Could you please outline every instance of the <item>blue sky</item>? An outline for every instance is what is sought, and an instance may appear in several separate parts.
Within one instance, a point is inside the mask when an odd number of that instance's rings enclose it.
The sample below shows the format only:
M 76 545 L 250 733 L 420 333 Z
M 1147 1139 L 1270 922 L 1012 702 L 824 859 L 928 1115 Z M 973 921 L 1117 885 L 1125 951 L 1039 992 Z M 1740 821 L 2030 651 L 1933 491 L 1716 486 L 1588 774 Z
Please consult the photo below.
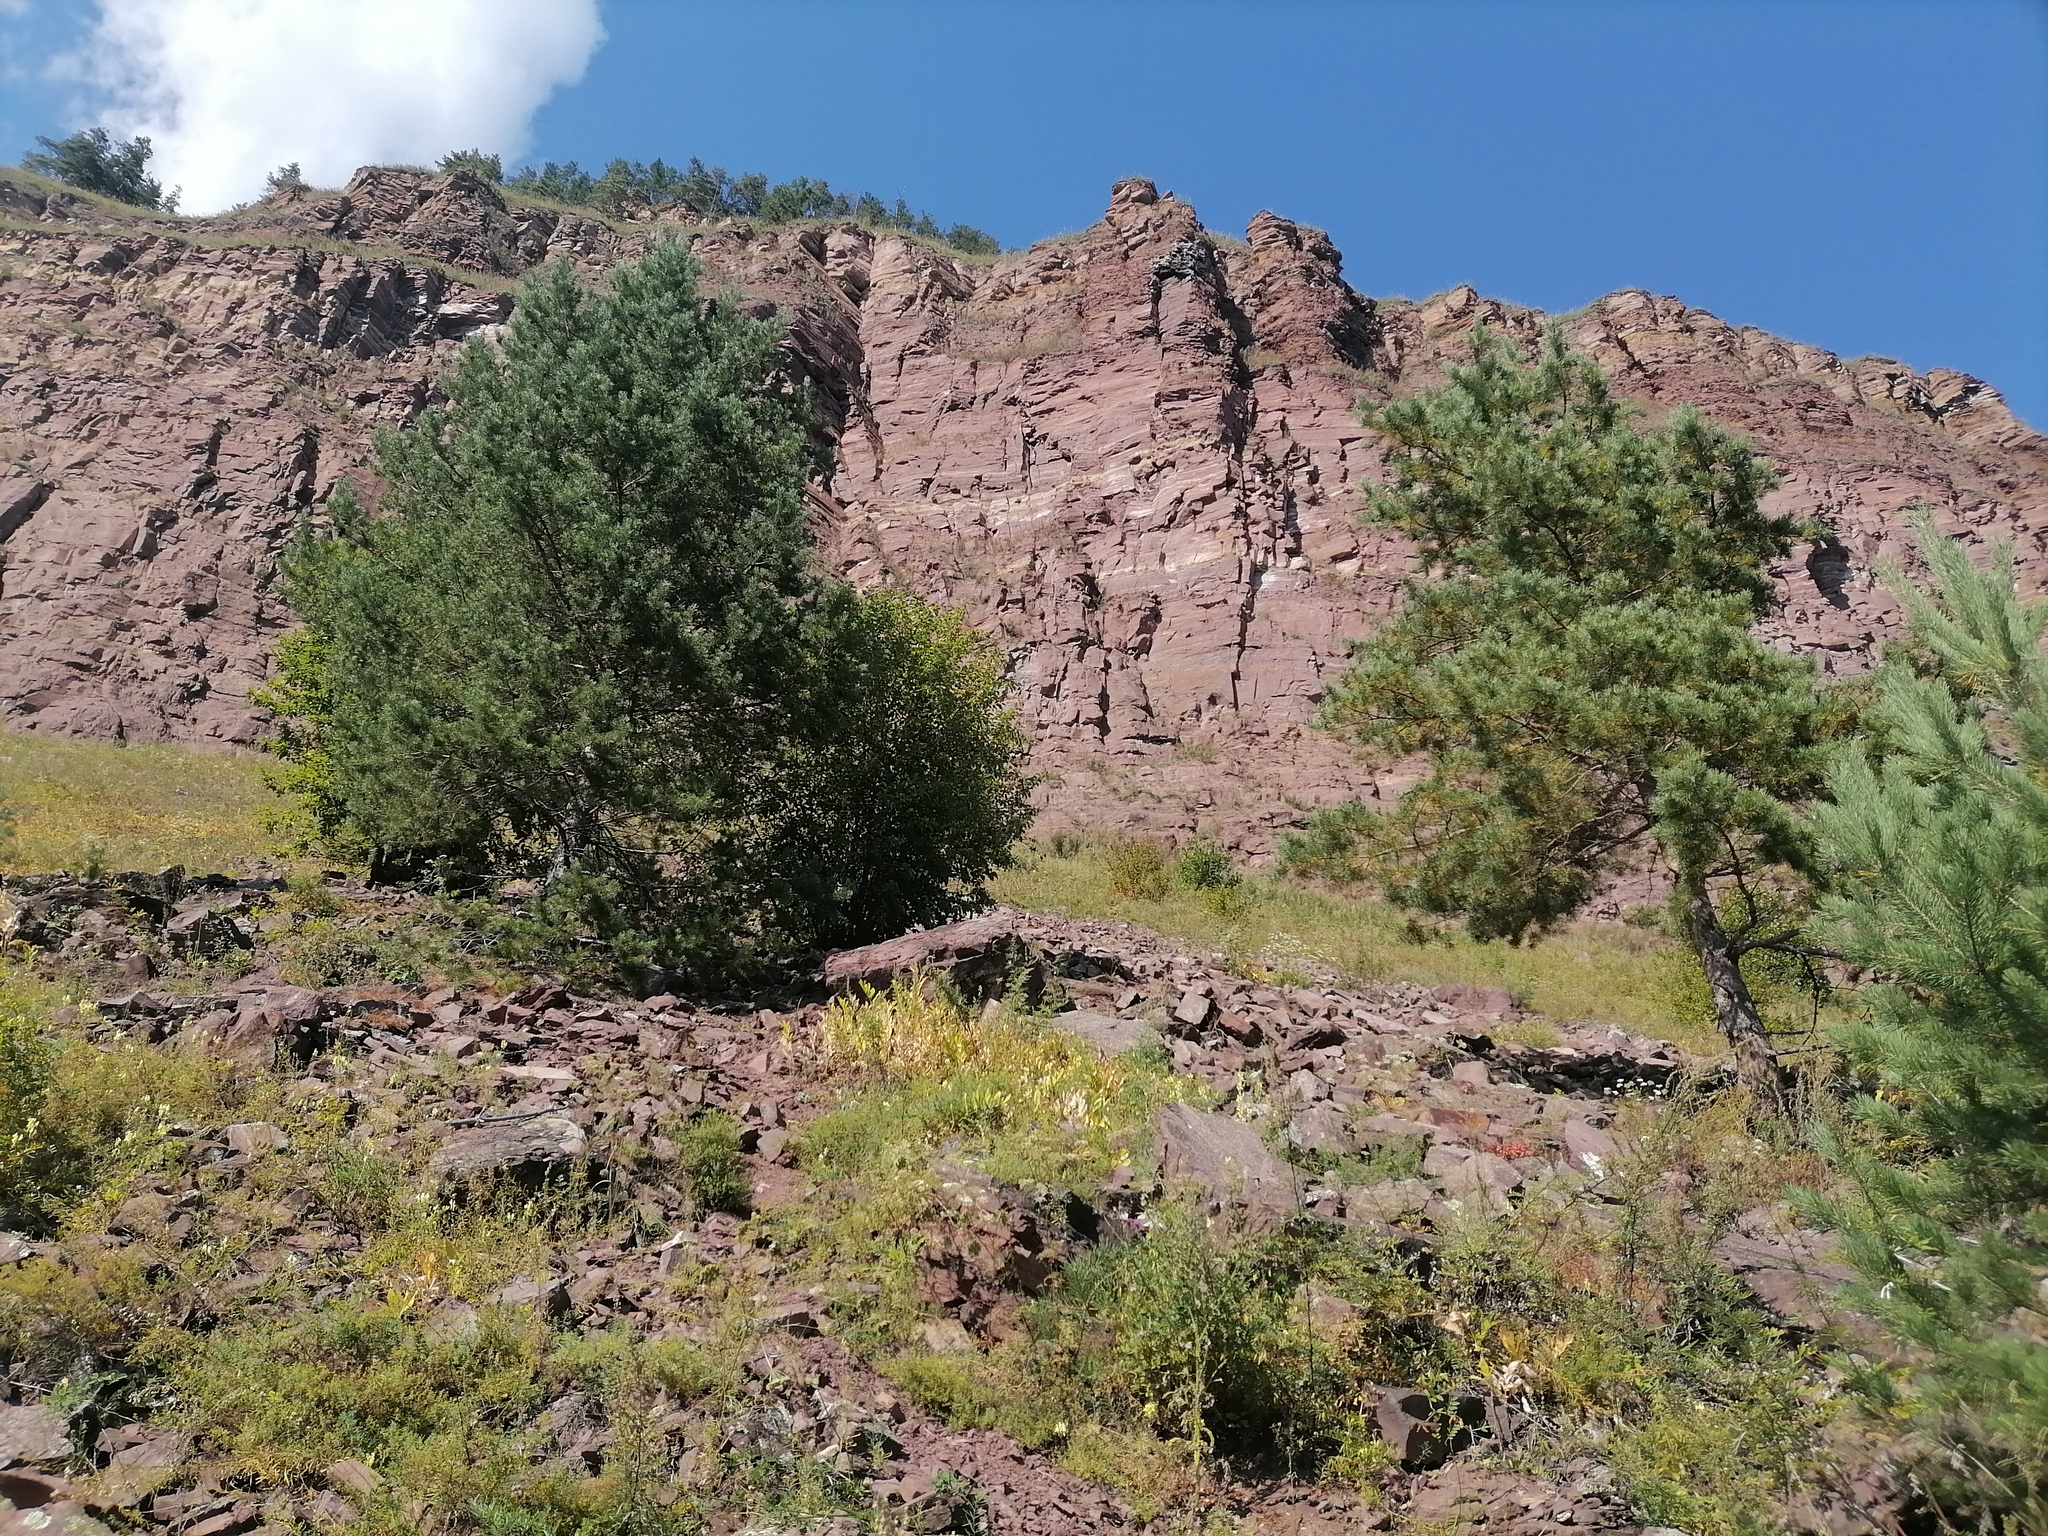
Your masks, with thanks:
M 821 176 L 983 226 L 1014 246 L 1093 222 L 1115 177 L 1144 173 L 1194 203 L 1211 227 L 1234 233 L 1262 206 L 1329 229 L 1363 292 L 1419 296 L 1459 283 L 1546 309 L 1570 309 L 1619 286 L 1644 287 L 1845 355 L 1874 352 L 1987 377 L 2030 422 L 2048 426 L 2048 7 L 1995 0 L 1572 3 L 1297 3 L 1293 0 L 752 0 L 743 4 L 601 0 L 605 34 L 578 82 L 554 91 L 529 118 L 530 158 L 701 157 L 732 169 Z M 51 79 L 45 61 L 77 41 L 97 13 L 81 0 L 33 0 L 0 26 L 0 155 L 102 112 L 106 100 L 78 80 Z M 319 91 L 320 60 L 302 59 L 293 89 Z M 591 0 L 496 0 L 509 9 L 587 6 Z M 467 0 L 411 0 L 417 13 Z M 301 153 L 280 140 L 272 162 Z

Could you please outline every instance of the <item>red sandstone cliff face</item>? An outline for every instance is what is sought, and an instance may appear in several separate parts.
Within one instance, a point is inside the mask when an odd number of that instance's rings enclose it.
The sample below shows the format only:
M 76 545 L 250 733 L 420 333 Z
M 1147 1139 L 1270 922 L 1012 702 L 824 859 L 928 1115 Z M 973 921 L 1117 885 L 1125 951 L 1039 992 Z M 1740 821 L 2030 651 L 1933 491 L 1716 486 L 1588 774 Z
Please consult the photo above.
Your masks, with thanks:
M 837 462 L 818 499 L 824 547 L 856 581 L 896 581 L 962 606 L 1005 646 L 1045 781 L 1045 828 L 1134 825 L 1179 835 L 1202 829 L 1258 853 L 1306 808 L 1373 791 L 1340 746 L 1306 729 L 1326 676 L 1393 601 L 1407 555 L 1398 542 L 1355 525 L 1359 483 L 1379 470 L 1351 402 L 1424 386 L 1461 355 L 1475 320 L 1533 340 L 1543 317 L 1457 289 L 1418 305 L 1359 296 L 1322 233 L 1261 213 L 1240 243 L 1205 232 L 1192 209 L 1139 180 L 1118 184 L 1104 220 L 1084 233 L 983 262 L 860 229 L 617 224 L 521 205 L 473 178 L 365 171 L 340 195 L 297 194 L 208 222 L 116 215 L 22 179 L 0 181 L 0 707 L 13 727 L 110 736 L 248 742 L 262 730 L 247 698 L 288 615 L 274 593 L 275 560 L 293 525 L 362 464 L 372 432 L 415 416 L 461 344 L 506 320 L 514 275 L 558 258 L 593 276 L 666 235 L 689 239 L 713 276 L 790 321 L 790 369 L 812 381 Z M 1871 569 L 1902 546 L 1906 505 L 1929 502 L 1949 528 L 2014 537 L 2036 579 L 2048 575 L 2048 441 L 2016 421 L 1987 384 L 1874 359 L 1847 362 L 1642 292 L 1621 292 L 1566 320 L 1567 333 L 1652 414 L 1690 403 L 1753 437 L 1784 476 L 1776 499 L 1833 530 L 1786 562 L 1772 634 L 1842 671 L 1862 668 L 1896 618 Z

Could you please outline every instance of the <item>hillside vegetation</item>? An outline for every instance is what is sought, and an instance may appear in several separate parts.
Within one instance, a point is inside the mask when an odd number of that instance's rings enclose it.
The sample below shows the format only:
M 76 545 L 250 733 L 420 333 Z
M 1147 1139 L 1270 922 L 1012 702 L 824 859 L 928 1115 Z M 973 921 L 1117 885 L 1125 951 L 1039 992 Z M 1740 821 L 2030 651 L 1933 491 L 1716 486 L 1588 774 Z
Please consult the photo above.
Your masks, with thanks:
M 700 285 L 684 248 L 665 243 L 594 289 L 560 266 L 533 282 L 503 336 L 467 349 L 434 411 L 376 443 L 376 503 L 344 487 L 307 520 L 282 569 L 299 627 L 275 649 L 273 762 L 0 737 L 13 824 L 0 956 L 0 1530 L 559 1536 L 1210 1533 L 1681 1531 L 1697 1536 L 2048 1529 L 2048 604 L 2022 599 L 2008 550 L 1980 568 L 1923 524 L 1924 590 L 1892 571 L 1913 635 L 1875 678 L 1834 686 L 1753 634 L 1795 529 L 1761 510 L 1772 476 L 1740 440 L 1687 413 L 1646 429 L 1555 331 L 1530 359 L 1478 332 L 1472 365 L 1421 397 L 1362 407 L 1394 471 L 1367 514 L 1423 552 L 1394 621 L 1356 647 L 1321 724 L 1424 773 L 1399 801 L 1324 813 L 1260 876 L 1211 841 L 1023 840 L 1031 786 L 996 647 L 949 610 L 822 571 L 805 526 L 812 403 L 779 373 L 783 331 Z M 1674 873 L 1671 902 L 1605 927 L 1581 919 L 1607 880 L 1655 861 Z
M 1253 877 L 1231 869 L 1224 883 L 1196 884 L 1183 877 L 1174 860 L 1152 845 L 1104 838 L 1031 846 L 991 886 L 996 897 L 1023 907 L 1131 922 L 1183 940 L 1203 952 L 1218 954 L 1236 971 L 1269 973 L 1295 985 L 1386 981 L 1495 987 L 1512 992 L 1536 1015 L 1611 1024 L 1708 1052 L 1717 1048 L 1711 1025 L 1684 1004 L 1687 976 L 1653 911 L 1647 926 L 1585 922 L 1523 945 L 1476 941 L 1464 933 L 1420 930 L 1401 910 L 1370 896 L 1315 888 L 1293 879 Z
M 176 863 L 196 870 L 256 868 L 273 855 L 278 838 L 265 827 L 265 811 L 282 807 L 263 782 L 264 761 L 253 753 L 206 753 L 175 745 L 124 746 L 11 731 L 0 733 L 0 790 L 10 819 L 0 838 L 0 869 L 14 872 L 85 868 L 152 869 Z

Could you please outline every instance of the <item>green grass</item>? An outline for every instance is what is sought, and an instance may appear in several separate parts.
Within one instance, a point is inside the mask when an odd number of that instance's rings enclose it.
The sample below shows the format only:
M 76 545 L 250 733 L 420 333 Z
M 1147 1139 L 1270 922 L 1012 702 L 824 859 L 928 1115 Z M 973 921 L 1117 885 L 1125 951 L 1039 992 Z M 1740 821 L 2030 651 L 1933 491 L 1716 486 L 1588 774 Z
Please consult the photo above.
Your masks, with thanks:
M 12 836 L 0 838 L 0 871 L 19 872 L 77 869 L 94 860 L 109 869 L 148 869 L 176 863 L 198 872 L 246 868 L 271 858 L 276 838 L 261 827 L 262 812 L 278 803 L 259 779 L 264 760 L 248 752 L 201 752 L 173 745 L 120 745 L 8 732 L 0 734 L 0 790 L 13 817 Z
M 1554 1019 L 1609 1024 L 1718 1054 L 1718 1041 L 1673 1007 L 1673 946 L 1659 933 L 1613 924 L 1580 924 L 1524 946 L 1476 942 L 1462 935 L 1424 936 L 1409 929 L 1407 916 L 1376 900 L 1330 894 L 1287 881 L 1254 879 L 1224 891 L 1190 890 L 1170 882 L 1158 898 L 1119 896 L 1112 891 L 1113 849 L 1092 843 L 1061 856 L 1035 847 L 994 884 L 999 899 L 1027 908 L 1130 921 L 1227 957 L 1233 969 L 1299 983 L 1318 980 L 1462 983 L 1507 988 L 1528 1008 Z

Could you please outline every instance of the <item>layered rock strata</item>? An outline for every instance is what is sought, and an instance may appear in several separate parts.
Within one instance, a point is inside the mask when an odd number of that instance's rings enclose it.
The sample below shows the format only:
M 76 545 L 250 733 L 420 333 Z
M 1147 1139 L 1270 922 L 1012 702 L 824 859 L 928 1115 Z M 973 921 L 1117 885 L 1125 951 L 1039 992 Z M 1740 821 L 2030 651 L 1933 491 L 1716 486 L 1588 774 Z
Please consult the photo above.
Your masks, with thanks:
M 295 524 L 364 464 L 373 432 L 415 417 L 462 345 L 509 319 L 514 278 L 557 259 L 593 278 L 658 238 L 688 239 L 711 275 L 790 324 L 789 370 L 811 385 L 834 466 L 816 496 L 823 547 L 856 582 L 898 582 L 962 607 L 1004 646 L 1044 783 L 1042 829 L 1128 825 L 1178 835 L 1208 832 L 1255 854 L 1311 806 L 1375 792 L 1374 777 L 1308 725 L 1328 677 L 1395 601 L 1410 552 L 1354 519 L 1379 455 L 1352 402 L 1425 387 L 1463 355 L 1477 321 L 1533 342 L 1545 317 L 1459 288 L 1419 304 L 1358 294 L 1322 233 L 1261 212 L 1240 242 L 1205 230 L 1192 208 L 1139 179 L 1119 183 L 1101 223 L 985 262 L 859 227 L 609 222 L 571 211 L 516 204 L 474 177 L 365 170 L 338 194 L 297 193 L 207 222 L 113 212 L 23 176 L 0 182 L 0 714 L 15 727 L 114 737 L 249 744 L 264 728 L 248 698 L 289 615 L 275 593 L 276 558 Z M 1784 602 L 1767 631 L 1839 672 L 1865 668 L 1897 617 L 1872 572 L 1905 544 L 1905 508 L 1920 502 L 1969 537 L 2010 536 L 2038 586 L 2048 520 L 2048 447 L 1981 380 L 1874 359 L 1844 360 L 1640 291 L 1622 291 L 1565 318 L 1565 329 L 1651 417 L 1688 404 L 1751 436 L 1781 471 L 1774 503 L 1823 529 L 1776 572 Z

